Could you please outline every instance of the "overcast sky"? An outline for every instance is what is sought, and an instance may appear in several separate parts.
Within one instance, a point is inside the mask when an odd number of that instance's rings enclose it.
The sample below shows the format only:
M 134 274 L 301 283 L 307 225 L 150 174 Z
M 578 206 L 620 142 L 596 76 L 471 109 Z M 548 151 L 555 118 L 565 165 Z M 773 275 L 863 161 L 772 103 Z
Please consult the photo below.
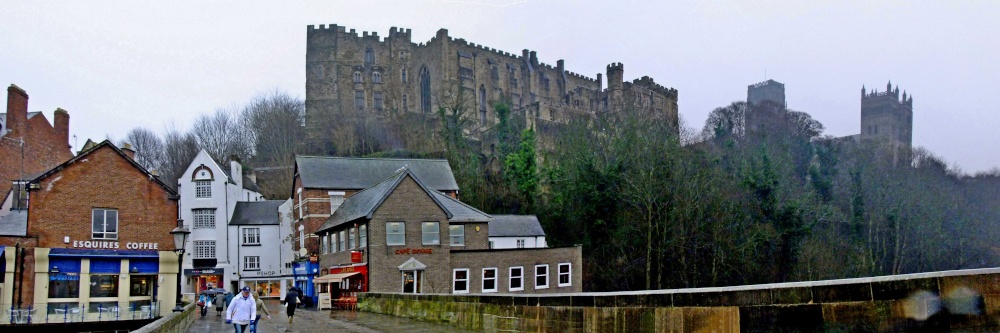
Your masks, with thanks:
M 57 106 L 69 110 L 73 150 L 87 139 L 121 138 L 130 128 L 142 126 L 160 132 L 170 123 L 186 131 L 197 115 L 244 102 L 258 93 L 279 89 L 304 98 L 306 29 L 309 24 L 337 24 L 386 36 L 391 26 L 411 28 L 414 42 L 426 42 L 439 28 L 448 28 L 450 36 L 516 54 L 523 49 L 537 50 L 540 61 L 554 65 L 557 59 L 565 59 L 567 70 L 593 77 L 612 62 L 624 62 L 626 81 L 648 74 L 660 84 L 678 89 L 680 114 L 689 126 L 701 129 L 710 110 L 745 98 L 747 85 L 770 78 L 785 84 L 788 108 L 808 112 L 826 126 L 826 135 L 843 136 L 860 132 L 860 87 L 884 89 L 888 80 L 914 96 L 913 141 L 968 173 L 1000 166 L 1000 83 L 1000 1 L 879 2 L 813 1 L 537 1 L 470 0 L 456 1 L 277 1 L 264 3 L 244 1 L 76 1 L 46 2 L 3 0 L 0 13 L 0 85 L 17 84 L 30 94 L 30 111 L 44 111 L 50 122 Z

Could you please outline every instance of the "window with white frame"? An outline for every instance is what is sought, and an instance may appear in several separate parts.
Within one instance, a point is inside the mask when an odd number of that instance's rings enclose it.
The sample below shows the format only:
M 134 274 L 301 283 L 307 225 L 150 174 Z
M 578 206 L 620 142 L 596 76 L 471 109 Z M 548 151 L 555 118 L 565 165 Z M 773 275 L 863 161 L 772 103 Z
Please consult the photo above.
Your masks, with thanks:
M 440 237 L 439 222 L 424 222 L 421 224 L 422 228 L 422 245 L 436 245 L 440 244 Z
M 516 243 L 517 248 L 524 248 L 525 246 L 525 240 L 523 239 L 518 239 L 517 238 Z
M 469 293 L 469 286 L 468 282 L 469 278 L 468 273 L 468 269 L 454 269 L 453 274 L 453 293 L 459 294 L 460 293 Z
M 359 226 L 359 247 L 364 249 L 367 245 L 367 225 L 363 224 L 363 225 Z
M 535 265 L 535 289 L 543 289 L 548 288 L 548 270 L 549 266 L 546 264 L 542 265 Z
M 303 193 L 302 188 L 298 188 L 297 190 L 298 198 L 298 215 L 299 219 L 303 219 L 303 209 L 302 205 L 303 201 L 303 197 L 302 199 Z
M 337 248 L 337 233 L 330 233 L 329 236 L 328 240 L 329 244 L 329 253 L 334 253 L 338 252 L 336 246 Z
M 482 278 L 482 293 L 497 292 L 497 268 L 484 268 Z
M 246 228 L 242 230 L 242 237 L 243 245 L 260 245 L 260 228 Z
M 248 256 L 244 257 L 244 270 L 260 270 L 260 257 L 258 256 Z
M 338 251 L 343 251 L 347 250 L 346 245 L 346 232 L 343 230 L 339 232 L 339 236 Z
M 403 222 L 386 222 L 386 245 L 392 246 L 397 245 L 405 245 L 405 227 Z
M 520 291 L 524 290 L 523 281 L 523 270 L 524 270 L 523 266 L 518 266 L 514 267 L 510 267 L 509 288 L 510 291 Z
M 571 277 L 571 263 L 558 263 L 558 278 L 557 285 L 560 287 L 572 286 Z
M 194 228 L 215 228 L 215 217 L 216 209 L 193 209 L 192 212 L 194 220 Z
M 196 259 L 212 259 L 216 258 L 216 250 L 215 241 L 210 240 L 208 241 L 194 241 L 194 250 Z
M 349 249 L 355 249 L 356 247 L 356 229 L 354 228 L 350 228 L 349 231 L 349 237 L 348 239 Z
M 341 206 L 344 201 L 345 192 L 336 191 L 327 192 L 330 198 L 330 213 L 331 215 Z
M 118 239 L 118 211 L 115 209 L 109 209 L 97 208 L 92 210 L 92 239 Z
M 211 181 L 195 181 L 196 198 L 211 198 Z
M 328 235 L 323 235 L 321 238 L 321 252 L 322 254 L 326 254 L 330 253 L 328 247 Z
M 465 230 L 464 225 L 457 225 L 451 224 L 453 225 L 449 225 L 449 242 L 450 246 L 464 246 L 464 238 Z

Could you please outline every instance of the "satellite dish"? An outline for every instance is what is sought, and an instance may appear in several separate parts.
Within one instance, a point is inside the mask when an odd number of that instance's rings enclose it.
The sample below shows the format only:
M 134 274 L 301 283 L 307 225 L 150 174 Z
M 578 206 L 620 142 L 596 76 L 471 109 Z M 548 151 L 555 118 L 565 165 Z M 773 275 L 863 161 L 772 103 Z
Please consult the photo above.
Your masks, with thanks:
M 307 249 L 304 248 L 300 248 L 299 253 L 300 257 L 303 257 L 307 255 L 308 254 Z

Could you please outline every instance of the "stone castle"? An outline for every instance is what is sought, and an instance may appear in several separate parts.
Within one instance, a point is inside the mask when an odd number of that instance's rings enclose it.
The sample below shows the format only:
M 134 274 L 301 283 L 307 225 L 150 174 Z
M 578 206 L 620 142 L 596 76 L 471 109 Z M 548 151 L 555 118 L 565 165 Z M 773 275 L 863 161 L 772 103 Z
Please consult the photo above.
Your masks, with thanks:
M 859 136 L 863 139 L 888 138 L 894 141 L 903 144 L 907 147 L 912 147 L 912 119 L 913 113 L 912 104 L 913 98 L 904 91 L 901 99 L 898 85 L 894 88 L 889 81 L 884 92 L 878 92 L 874 89 L 868 93 L 863 86 L 861 92 L 861 132 Z
M 567 71 L 563 60 L 558 60 L 554 66 L 540 62 L 535 51 L 524 50 L 519 54 L 508 53 L 449 36 L 447 29 L 441 29 L 426 43 L 413 43 L 410 29 L 391 28 L 384 38 L 375 33 L 364 32 L 359 36 L 355 30 L 336 25 L 309 25 L 307 36 L 306 71 L 306 122 L 317 132 L 341 125 L 342 120 L 361 115 L 369 119 L 383 119 L 386 114 L 426 115 L 433 118 L 439 106 L 449 105 L 456 96 L 463 96 L 467 106 L 465 132 L 472 135 L 484 132 L 499 122 L 493 104 L 498 101 L 506 100 L 529 127 L 545 123 L 566 123 L 575 116 L 592 116 L 602 112 L 618 112 L 622 110 L 637 110 L 655 115 L 656 119 L 676 128 L 678 119 L 677 90 L 659 85 L 647 76 L 628 82 L 624 81 L 624 69 L 622 63 L 612 63 L 606 67 L 607 88 L 602 85 L 602 72 L 594 78 Z M 392 128 L 382 128 L 380 133 L 392 137 Z M 347 130 L 357 132 L 365 130 L 355 126 Z

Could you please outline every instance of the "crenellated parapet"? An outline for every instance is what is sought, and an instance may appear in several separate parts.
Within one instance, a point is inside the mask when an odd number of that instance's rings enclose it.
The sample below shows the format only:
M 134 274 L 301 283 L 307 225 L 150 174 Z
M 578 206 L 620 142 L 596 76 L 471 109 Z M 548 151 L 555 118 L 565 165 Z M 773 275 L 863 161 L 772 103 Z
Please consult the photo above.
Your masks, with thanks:
M 633 80 L 633 84 L 637 86 L 645 88 L 659 94 L 669 97 L 677 98 L 677 90 L 674 88 L 668 88 L 654 82 L 653 78 L 646 76 L 641 77 L 641 78 Z

